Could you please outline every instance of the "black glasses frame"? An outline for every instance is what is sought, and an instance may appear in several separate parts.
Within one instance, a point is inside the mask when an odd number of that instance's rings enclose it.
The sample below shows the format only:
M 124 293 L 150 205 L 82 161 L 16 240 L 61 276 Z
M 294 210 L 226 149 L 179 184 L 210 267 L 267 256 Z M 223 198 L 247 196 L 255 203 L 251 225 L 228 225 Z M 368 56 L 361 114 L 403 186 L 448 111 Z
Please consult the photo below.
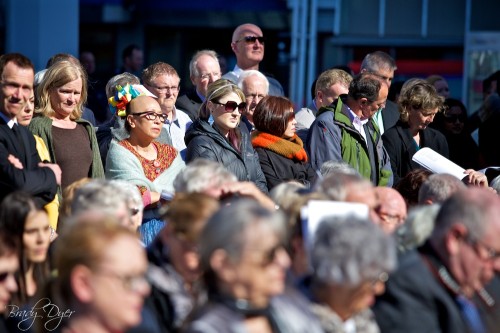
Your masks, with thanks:
M 243 40 L 248 44 L 253 44 L 257 41 L 259 41 L 260 44 L 264 44 L 265 42 L 265 38 L 262 36 L 246 36 L 237 40 L 236 42 L 243 41 Z
M 130 115 L 140 117 L 140 116 L 144 116 L 147 120 L 152 121 L 154 121 L 159 118 L 162 123 L 165 123 L 168 118 L 167 115 L 163 114 L 164 113 L 160 114 L 153 111 L 147 111 L 143 112 L 135 113 L 130 113 Z

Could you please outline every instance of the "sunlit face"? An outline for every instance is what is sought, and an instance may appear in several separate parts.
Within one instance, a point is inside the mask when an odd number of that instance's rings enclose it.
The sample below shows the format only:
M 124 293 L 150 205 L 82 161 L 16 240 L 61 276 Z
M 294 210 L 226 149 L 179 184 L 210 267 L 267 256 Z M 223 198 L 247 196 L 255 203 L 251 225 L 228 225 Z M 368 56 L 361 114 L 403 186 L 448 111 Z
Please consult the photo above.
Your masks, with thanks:
M 389 69 L 385 68 L 386 69 L 380 69 L 373 73 L 376 75 L 381 79 L 387 84 L 388 88 L 391 86 L 394 76 L 394 70 Z
M 4 278 L 0 280 L 0 314 L 6 310 L 7 305 L 11 304 L 10 301 L 12 294 L 16 292 L 18 288 L 15 276 L 19 266 L 19 260 L 17 254 L 13 252 L 13 253 L 0 257 L 0 277 L 6 274 Z
M 31 262 L 43 262 L 47 257 L 47 253 L 50 242 L 50 229 L 48 216 L 46 212 L 42 210 L 41 211 L 33 210 L 27 215 L 23 235 L 23 242 L 25 257 Z
M 459 106 L 453 106 L 447 110 L 443 117 L 444 125 L 444 129 L 448 132 L 459 135 L 463 131 L 465 123 L 466 117 L 462 110 Z
M 119 236 L 110 242 L 102 249 L 103 258 L 97 269 L 91 273 L 91 287 L 93 291 L 89 306 L 95 317 L 106 327 L 111 331 L 121 332 L 140 323 L 142 306 L 145 298 L 150 293 L 150 287 L 145 277 L 147 269 L 147 261 L 145 253 L 138 239 L 130 236 Z
M 283 138 L 287 139 L 291 139 L 295 135 L 297 122 L 295 118 L 295 116 L 288 121 L 286 129 L 283 135 Z M 293 113 L 293 110 L 292 111 Z
M 142 225 L 143 213 L 143 208 L 139 205 L 131 200 L 130 200 L 128 206 L 131 224 L 130 228 L 134 231 L 137 231 L 140 226 Z
M 360 203 L 364 204 L 368 206 L 370 220 L 379 226 L 380 222 L 379 217 L 377 212 L 380 208 L 380 202 L 377 194 L 371 184 L 367 183 L 368 184 L 356 184 L 349 186 L 345 201 L 355 203 Z
M 245 95 L 247 106 L 245 113 L 245 115 L 251 122 L 253 119 L 253 115 L 256 107 L 259 102 L 267 95 L 266 86 L 266 82 L 261 78 L 255 75 L 247 77 L 243 83 L 243 91 Z
M 361 119 L 368 119 L 372 117 L 377 111 L 384 108 L 387 99 L 388 93 L 388 86 L 384 84 L 381 84 L 378 97 L 375 101 L 371 102 L 365 99 L 365 103 L 361 106 L 362 115 Z
M 384 187 L 375 187 L 375 192 L 377 193 L 380 205 L 378 210 L 376 211 L 378 215 L 380 223 L 379 225 L 385 233 L 392 234 L 398 227 L 404 223 L 407 214 L 406 203 L 399 193 L 395 189 Z
M 227 136 L 228 132 L 238 126 L 241 116 L 240 112 L 244 111 L 239 109 L 238 107 L 231 112 L 227 112 L 224 105 L 220 105 L 230 101 L 236 102 L 238 105 L 243 102 L 240 97 L 236 93 L 232 92 L 219 99 L 219 101 L 213 101 L 209 102 L 210 106 L 209 106 L 213 116 L 214 122 L 223 135 Z
M 167 245 L 169 249 L 170 259 L 174 268 L 183 278 L 188 283 L 192 283 L 198 280 L 200 274 L 199 267 L 199 256 L 197 246 L 195 242 L 188 239 L 183 235 L 176 232 L 167 225 L 165 230 L 162 231 L 161 237 Z M 194 228 L 200 229 L 204 225 L 199 221 L 193 221 Z
M 23 109 L 16 117 L 19 125 L 26 126 L 28 126 L 33 116 L 34 108 L 34 96 L 31 96 L 30 98 L 25 105 Z
M 27 102 L 33 94 L 34 71 L 30 68 L 20 68 L 12 62 L 8 62 L 4 67 L 0 83 L 0 112 L 2 112 L 10 119 L 12 119 L 18 115 L 23 109 Z
M 318 108 L 328 106 L 334 102 L 340 95 L 349 93 L 348 92 L 348 88 L 343 85 L 339 83 L 336 83 L 332 85 L 327 89 L 323 91 L 318 91 L 316 100 L 317 102 L 316 104 Z
M 258 65 L 263 59 L 264 55 L 264 43 L 262 43 L 257 40 L 254 42 L 245 40 L 245 37 L 253 36 L 256 37 L 263 37 L 263 34 L 260 28 L 252 24 L 248 24 L 241 27 L 237 36 L 231 44 L 233 51 L 237 58 L 238 64 L 242 69 L 246 70 Z
M 147 137 L 152 140 L 153 140 L 159 137 L 164 121 L 163 114 L 160 106 L 154 98 L 147 96 L 139 96 L 131 101 L 130 106 L 130 114 L 126 116 L 129 123 L 131 133 L 134 132 L 134 135 L 138 135 L 142 137 Z M 155 120 L 150 120 L 146 117 L 155 117 Z
M 439 80 L 434 83 L 434 86 L 438 95 L 445 97 L 443 98 L 448 98 L 450 95 L 449 91 L 449 87 L 447 81 L 443 80 Z
M 191 81 L 196 87 L 197 92 L 202 95 L 206 97 L 207 93 L 208 85 L 213 82 L 221 78 L 221 71 L 220 66 L 217 60 L 212 57 L 208 55 L 201 55 L 198 59 L 196 66 L 197 71 L 198 75 L 194 76 L 191 76 Z
M 82 80 L 83 79 L 79 78 L 75 80 L 67 83 L 60 87 L 52 89 L 49 93 L 50 97 L 50 102 L 52 107 L 55 112 L 54 118 L 59 119 L 69 119 L 71 114 L 75 111 L 81 98 L 82 86 Z
M 345 320 L 371 307 L 375 302 L 375 297 L 384 293 L 385 289 L 385 282 L 382 280 L 378 280 L 374 281 L 366 281 L 355 287 L 343 286 L 330 286 L 326 288 L 325 292 L 333 294 L 330 305 L 336 313 L 337 313 Z
M 254 306 L 264 306 L 268 304 L 270 298 L 282 293 L 285 288 L 285 280 L 286 272 L 290 264 L 290 259 L 285 249 L 280 243 L 279 239 L 270 226 L 263 223 L 253 224 L 251 229 L 246 230 L 246 242 L 240 260 L 231 264 L 234 275 L 234 280 L 227 282 L 233 285 L 232 290 L 236 290 L 237 295 L 232 295 L 238 298 L 249 300 Z
M 422 130 L 428 127 L 429 124 L 433 122 L 434 118 L 438 111 L 438 108 L 430 110 L 415 109 L 411 108 L 409 111 L 408 123 L 411 129 L 418 130 Z
M 169 113 L 173 110 L 179 91 L 180 78 L 177 76 L 165 74 L 160 74 L 151 80 L 151 85 L 145 84 L 145 87 L 152 93 L 157 96 L 157 100 L 161 107 L 164 113 Z

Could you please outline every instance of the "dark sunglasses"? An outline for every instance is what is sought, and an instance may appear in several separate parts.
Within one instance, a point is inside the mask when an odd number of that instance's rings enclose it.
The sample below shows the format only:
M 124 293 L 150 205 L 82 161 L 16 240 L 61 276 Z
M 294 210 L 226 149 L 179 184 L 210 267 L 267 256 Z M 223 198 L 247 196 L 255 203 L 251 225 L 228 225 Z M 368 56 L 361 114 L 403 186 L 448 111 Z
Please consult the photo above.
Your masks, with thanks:
M 246 102 L 243 102 L 239 104 L 233 101 L 229 101 L 225 103 L 225 104 L 217 102 L 212 102 L 215 104 L 222 105 L 225 107 L 225 111 L 228 112 L 233 112 L 236 108 L 241 114 L 241 111 L 245 109 L 247 105 Z
M 9 275 L 14 274 L 10 272 L 2 272 L 4 273 L 0 273 L 0 283 L 2 283 L 6 280 Z
M 260 44 L 264 44 L 265 43 L 265 39 L 264 37 L 250 36 L 245 36 L 236 41 L 237 42 L 244 40 L 247 44 L 253 44 L 257 41 L 259 41 Z
M 465 117 L 461 115 L 445 115 L 444 120 L 449 123 L 455 123 L 457 120 L 461 122 L 465 122 Z

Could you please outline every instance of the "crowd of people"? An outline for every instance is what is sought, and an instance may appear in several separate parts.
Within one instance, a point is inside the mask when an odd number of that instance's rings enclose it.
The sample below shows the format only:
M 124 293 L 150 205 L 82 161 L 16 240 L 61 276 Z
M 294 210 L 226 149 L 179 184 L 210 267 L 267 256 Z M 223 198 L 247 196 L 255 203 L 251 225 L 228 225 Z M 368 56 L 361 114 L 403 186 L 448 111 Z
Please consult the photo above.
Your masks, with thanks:
M 143 51 L 134 44 L 124 50 L 123 68 L 104 85 L 89 84 L 95 65 L 92 53 L 82 52 L 80 59 L 68 54 L 55 54 L 44 69 L 36 74 L 31 60 L 19 53 L 0 55 L 0 332 L 123 333 L 204 332 L 245 333 L 375 333 L 379 332 L 496 333 L 500 326 L 500 166 L 500 150 L 492 143 L 500 112 L 500 76 L 497 71 L 484 81 L 485 102 L 477 112 L 468 112 L 461 100 L 452 98 L 445 77 L 412 78 L 394 88 L 395 59 L 380 50 L 367 54 L 357 75 L 340 66 L 321 72 L 312 88 L 312 101 L 306 106 L 295 106 L 286 96 L 279 81 L 259 69 L 267 42 L 260 27 L 249 23 L 236 27 L 230 45 L 238 61 L 233 70 L 223 73 L 215 50 L 196 51 L 189 64 L 192 89 L 180 96 L 180 78 L 174 67 L 161 61 L 143 68 Z M 421 148 L 430 148 L 464 168 L 463 174 L 431 173 L 412 159 Z

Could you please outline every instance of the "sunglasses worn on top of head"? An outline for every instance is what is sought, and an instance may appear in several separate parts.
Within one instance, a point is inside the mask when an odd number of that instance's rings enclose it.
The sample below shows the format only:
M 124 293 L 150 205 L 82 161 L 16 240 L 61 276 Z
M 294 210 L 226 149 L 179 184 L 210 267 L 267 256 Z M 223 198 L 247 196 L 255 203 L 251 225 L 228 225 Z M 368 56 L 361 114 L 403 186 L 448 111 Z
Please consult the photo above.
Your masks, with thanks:
M 265 40 L 265 38 L 261 36 L 262 37 L 254 36 L 245 36 L 236 41 L 237 42 L 244 40 L 247 44 L 253 44 L 257 41 L 259 41 L 260 44 L 264 44 Z
M 213 102 L 215 104 L 222 105 L 225 107 L 225 111 L 228 112 L 233 112 L 236 108 L 241 114 L 241 111 L 245 109 L 247 104 L 245 103 L 247 102 L 243 102 L 239 104 L 238 104 L 234 101 L 229 101 L 225 103 Z

